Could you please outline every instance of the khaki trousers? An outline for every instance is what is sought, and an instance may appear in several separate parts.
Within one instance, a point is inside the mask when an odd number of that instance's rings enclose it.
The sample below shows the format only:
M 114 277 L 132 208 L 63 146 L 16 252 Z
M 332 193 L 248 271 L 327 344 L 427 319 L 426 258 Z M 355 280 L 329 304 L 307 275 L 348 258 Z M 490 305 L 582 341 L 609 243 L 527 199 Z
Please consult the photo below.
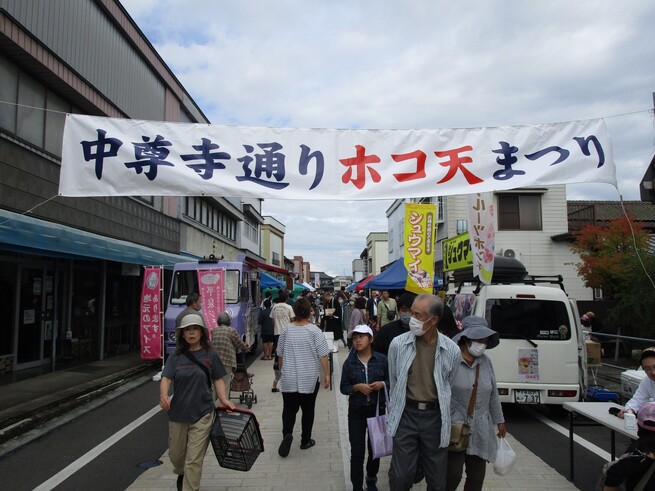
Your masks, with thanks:
M 183 491 L 197 491 L 200 486 L 203 462 L 209 442 L 210 433 L 215 413 L 211 412 L 194 423 L 169 422 L 169 457 L 174 469 L 175 474 L 184 475 Z

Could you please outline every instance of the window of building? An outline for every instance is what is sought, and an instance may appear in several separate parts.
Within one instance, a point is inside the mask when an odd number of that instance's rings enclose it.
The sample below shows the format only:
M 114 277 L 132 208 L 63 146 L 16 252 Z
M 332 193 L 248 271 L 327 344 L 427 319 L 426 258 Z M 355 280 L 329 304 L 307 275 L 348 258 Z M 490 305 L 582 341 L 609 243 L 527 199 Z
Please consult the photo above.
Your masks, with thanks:
M 273 265 L 280 266 L 280 254 L 274 251 L 272 253 L 272 261 Z
M 498 230 L 542 230 L 541 198 L 541 194 L 498 194 Z
M 228 216 L 210 202 L 200 197 L 185 197 L 184 204 L 184 213 L 188 218 L 197 222 L 232 241 L 236 241 L 237 224 L 236 220 Z
M 245 237 L 249 240 L 255 243 L 258 243 L 258 223 L 251 219 L 250 217 L 246 216 L 243 223 L 243 232 Z

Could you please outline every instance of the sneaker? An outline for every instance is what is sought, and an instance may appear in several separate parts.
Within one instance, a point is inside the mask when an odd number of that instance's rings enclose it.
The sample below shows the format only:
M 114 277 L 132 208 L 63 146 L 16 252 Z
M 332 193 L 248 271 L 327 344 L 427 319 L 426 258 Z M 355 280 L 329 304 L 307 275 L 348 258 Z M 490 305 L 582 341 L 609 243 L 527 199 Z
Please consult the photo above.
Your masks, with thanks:
M 287 457 L 289 454 L 291 446 L 293 440 L 293 436 L 290 434 L 286 434 L 288 435 L 284 435 L 283 439 L 280 445 L 278 450 L 278 454 L 282 457 Z
M 366 476 L 365 482 L 366 484 L 366 491 L 378 491 L 378 489 L 376 485 L 377 481 L 377 477 L 372 477 Z

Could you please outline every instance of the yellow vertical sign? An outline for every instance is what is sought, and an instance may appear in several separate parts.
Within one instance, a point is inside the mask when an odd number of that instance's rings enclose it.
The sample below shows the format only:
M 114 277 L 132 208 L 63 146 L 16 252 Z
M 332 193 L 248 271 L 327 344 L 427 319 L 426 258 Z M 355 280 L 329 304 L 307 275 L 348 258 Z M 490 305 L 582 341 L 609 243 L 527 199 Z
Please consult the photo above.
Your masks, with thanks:
M 405 289 L 414 293 L 433 293 L 434 279 L 434 236 L 436 223 L 437 205 L 433 204 L 425 204 L 405 203 L 404 237 L 404 264 L 407 271 L 407 277 Z

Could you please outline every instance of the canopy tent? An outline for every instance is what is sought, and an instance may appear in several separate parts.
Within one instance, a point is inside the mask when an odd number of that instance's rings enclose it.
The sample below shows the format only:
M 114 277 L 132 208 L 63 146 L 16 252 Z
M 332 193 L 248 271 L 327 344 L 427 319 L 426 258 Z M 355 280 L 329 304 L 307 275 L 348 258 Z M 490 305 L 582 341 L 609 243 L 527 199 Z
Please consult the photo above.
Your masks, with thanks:
M 263 288 L 262 290 L 265 295 L 269 290 L 272 294 L 272 299 L 276 299 L 281 288 L 286 290 L 285 284 L 280 287 L 273 287 Z M 308 289 L 300 284 L 294 282 L 293 293 L 293 300 L 297 299 L 302 291 Z
M 286 283 L 262 271 L 260 274 L 260 288 L 264 289 L 267 288 L 274 288 L 279 287 L 284 288 L 286 285 Z
M 314 290 L 315 292 L 315 288 L 311 286 L 311 285 L 306 282 L 303 282 L 302 285 L 305 289 L 313 292 Z
M 359 282 L 354 282 L 352 283 L 346 287 L 346 291 L 353 291 L 358 283 Z
M 369 276 L 362 280 L 355 286 L 354 290 L 357 291 L 362 291 L 363 289 L 367 287 L 367 285 L 370 281 L 374 279 L 375 275 L 369 275 Z
M 405 288 L 407 277 L 407 271 L 405 267 L 403 258 L 400 258 L 387 267 L 382 273 L 378 274 L 375 278 L 368 282 L 367 288 L 382 290 L 400 290 Z

